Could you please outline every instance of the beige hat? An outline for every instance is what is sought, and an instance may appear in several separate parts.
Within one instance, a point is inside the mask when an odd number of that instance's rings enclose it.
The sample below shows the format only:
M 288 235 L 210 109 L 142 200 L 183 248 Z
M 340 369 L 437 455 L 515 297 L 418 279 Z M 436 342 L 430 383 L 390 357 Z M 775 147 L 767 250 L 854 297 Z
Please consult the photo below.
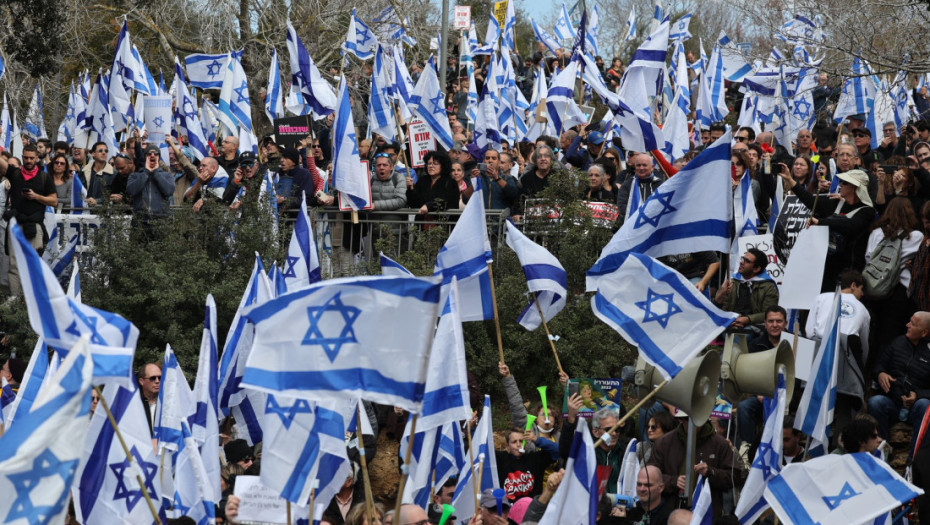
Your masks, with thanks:
M 860 201 L 864 204 L 871 207 L 873 204 L 868 193 L 869 176 L 865 171 L 857 169 L 838 174 L 837 173 L 837 178 L 850 184 L 856 187 L 856 194 Z

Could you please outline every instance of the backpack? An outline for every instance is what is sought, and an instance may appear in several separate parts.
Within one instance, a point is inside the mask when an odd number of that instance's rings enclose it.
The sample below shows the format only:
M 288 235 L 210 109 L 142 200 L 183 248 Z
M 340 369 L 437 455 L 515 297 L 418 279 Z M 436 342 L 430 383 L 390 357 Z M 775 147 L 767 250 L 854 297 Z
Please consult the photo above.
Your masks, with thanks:
M 902 240 L 900 236 L 895 236 L 890 238 L 886 236 L 876 247 L 871 254 L 869 262 L 863 270 L 865 296 L 870 299 L 884 299 L 889 297 L 900 280 L 901 270 Z

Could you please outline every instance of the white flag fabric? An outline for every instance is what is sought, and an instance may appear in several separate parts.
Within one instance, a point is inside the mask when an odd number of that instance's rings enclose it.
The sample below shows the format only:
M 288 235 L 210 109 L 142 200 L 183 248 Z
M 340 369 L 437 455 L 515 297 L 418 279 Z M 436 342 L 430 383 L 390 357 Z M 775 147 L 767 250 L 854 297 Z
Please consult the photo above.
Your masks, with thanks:
M 529 331 L 539 327 L 542 321 L 539 314 L 540 308 L 547 323 L 565 307 L 567 294 L 567 274 L 561 264 L 550 252 L 527 237 L 508 219 L 506 243 L 516 253 L 525 274 L 530 292 L 536 295 L 539 306 L 532 300 L 518 318 L 518 323 Z
M 382 251 L 380 254 L 380 264 L 382 272 L 382 275 L 405 276 L 413 276 L 412 273 L 400 264 L 384 255 Z
M 17 423 L 0 437 L 0 499 L 0 519 L 5 524 L 15 525 L 56 524 L 64 523 L 67 514 L 70 489 L 78 469 L 83 443 L 87 432 L 93 364 L 87 345 L 87 338 L 83 337 L 69 352 L 47 388 L 43 390 L 30 412 L 21 416 Z
M 332 113 L 336 106 L 336 97 L 331 85 L 321 75 L 289 20 L 287 24 L 287 42 L 293 85 L 299 88 L 298 91 L 303 98 L 303 102 L 317 115 L 322 116 Z
M 243 68 L 240 62 L 242 51 L 231 52 L 226 66 L 218 105 L 220 121 L 226 128 L 229 135 L 238 136 L 239 126 L 252 130 L 251 110 L 247 79 Z
M 574 99 L 574 88 L 580 65 L 580 59 L 573 59 L 566 68 L 551 78 L 548 93 L 546 99 L 546 108 L 550 126 L 561 133 L 570 128 L 587 122 L 587 118 L 578 106 Z
M 692 498 L 692 517 L 689 525 L 712 525 L 713 519 L 713 512 L 711 490 L 708 480 L 702 476 L 699 475 Z
M 165 449 L 178 450 L 182 445 L 183 437 L 182 422 L 186 425 L 188 416 L 194 411 L 194 397 L 183 372 L 170 345 L 166 345 L 165 355 L 163 360 L 161 385 L 159 390 L 153 427 L 153 439 L 157 440 L 159 453 L 164 453 Z
M 812 378 L 804 390 L 797 411 L 794 427 L 805 434 L 822 443 L 828 443 L 828 431 L 833 420 L 837 382 L 837 358 L 839 354 L 841 343 L 840 320 L 842 313 L 840 306 L 841 294 L 838 285 L 834 295 L 834 301 L 830 316 L 832 320 L 829 333 L 822 339 L 811 367 Z
M 184 60 L 185 62 L 188 79 L 192 86 L 202 89 L 221 89 L 223 82 L 224 74 L 229 57 L 228 53 L 221 54 L 194 54 L 186 56 Z
M 409 476 L 405 485 L 403 501 L 407 503 L 413 503 L 425 508 L 429 503 L 430 497 L 434 492 L 438 492 L 445 482 L 451 477 L 460 475 L 461 470 L 469 466 L 464 452 L 462 435 L 458 422 L 451 422 L 436 428 L 421 432 L 418 427 L 411 453 L 411 462 L 407 464 Z M 410 436 L 411 426 L 409 419 L 400 443 L 399 452 L 402 463 Z
M 357 17 L 355 8 L 353 8 L 349 23 L 345 41 L 342 46 L 343 55 L 347 52 L 352 54 L 362 61 L 373 57 L 378 42 L 370 28 Z
M 217 416 L 218 392 L 217 364 L 218 360 L 217 339 L 217 315 L 215 301 L 211 293 L 206 299 L 204 325 L 198 363 L 198 369 L 193 392 L 194 410 L 188 418 L 192 435 L 197 442 L 207 476 L 204 491 L 206 498 L 211 501 L 221 500 L 220 473 L 219 429 Z
M 244 315 L 255 327 L 255 336 L 241 385 L 268 392 L 307 399 L 342 399 L 347 395 L 395 405 L 417 412 L 422 409 L 428 352 L 438 314 L 439 284 L 437 279 L 375 276 L 329 280 L 289 293 L 247 310 Z
M 472 458 L 473 464 L 460 473 L 453 497 L 453 506 L 464 516 L 474 515 L 478 509 L 475 494 L 489 488 L 500 488 L 495 454 L 490 397 L 486 395 L 482 412 L 471 441 L 471 452 L 466 451 L 464 457 Z M 474 477 L 480 473 L 481 479 L 476 483 Z
M 450 291 L 437 327 L 430 351 L 423 406 L 419 416 L 417 428 L 424 431 L 447 424 L 469 419 L 471 415 L 470 406 L 463 331 L 459 304 L 457 280 L 453 278 Z
M 425 65 L 411 97 L 410 110 L 424 120 L 437 142 L 448 150 L 453 147 L 452 134 L 447 115 L 442 92 L 433 62 L 429 60 Z
M 595 315 L 619 333 L 629 342 L 639 348 L 641 357 L 659 370 L 666 379 L 672 378 L 694 357 L 736 318 L 737 314 L 720 310 L 679 273 L 646 255 L 632 253 L 618 270 L 607 279 L 599 280 L 597 292 L 590 301 Z
M 735 514 L 739 517 L 742 524 L 750 524 L 755 522 L 768 507 L 763 495 L 766 483 L 781 471 L 783 454 L 782 428 L 786 403 L 786 391 L 785 376 L 783 371 L 779 371 L 776 393 L 775 398 L 764 398 L 763 405 L 765 418 L 761 440 L 754 460 L 752 464 L 735 510 Z
M 276 49 L 277 48 L 273 48 L 273 52 L 269 67 L 269 72 L 266 90 L 265 110 L 268 117 L 271 122 L 278 118 L 284 117 L 283 93 L 281 81 L 281 76 L 280 65 Z
M 179 61 L 175 61 L 175 105 L 174 112 L 176 121 L 178 125 L 178 132 L 183 136 L 187 136 L 189 143 L 198 159 L 202 159 L 208 155 L 208 141 L 197 110 L 196 99 L 190 92 L 186 82 Z M 209 111 L 204 111 L 205 116 Z
M 111 384 L 104 388 L 103 395 L 121 432 L 122 438 L 132 457 L 128 458 L 115 433 L 102 406 L 98 407 L 91 419 L 87 437 L 85 441 L 81 465 L 76 475 L 74 485 L 74 501 L 79 522 L 89 525 L 121 523 L 150 523 L 154 521 L 134 472 L 140 474 L 145 490 L 158 509 L 161 502 L 161 486 L 159 478 L 159 460 L 152 447 L 142 399 L 138 392 L 136 385 L 126 388 Z
M 13 219 L 10 226 L 11 244 L 17 259 L 31 327 L 50 346 L 61 353 L 74 346 L 83 334 L 90 337 L 89 345 L 94 364 L 94 378 L 115 380 L 127 384 L 132 382 L 132 361 L 139 332 L 133 324 L 120 316 L 84 305 L 66 296 L 52 270 L 38 255 Z
M 301 197 L 301 206 L 295 224 L 289 246 L 284 269 L 282 275 L 289 290 L 296 290 L 321 280 L 319 256 L 316 242 L 314 238 L 306 203 L 306 195 Z
M 332 157 L 333 171 L 332 175 L 333 187 L 342 193 L 351 207 L 356 210 L 362 209 L 371 204 L 371 195 L 370 180 L 360 160 L 353 116 L 345 77 L 341 77 L 338 92 L 338 101 L 332 128 L 333 155 Z
M 732 135 L 728 132 L 701 153 L 682 170 L 659 187 L 626 221 L 603 250 L 598 260 L 587 273 L 587 291 L 594 291 L 600 278 L 615 271 L 630 253 L 640 253 L 656 257 L 705 250 L 728 252 L 730 246 L 732 207 L 730 144 Z
M 594 525 L 598 511 L 598 502 L 597 461 L 590 431 L 584 418 L 578 418 L 572 443 L 565 469 L 565 474 L 548 505 L 543 516 L 538 525 Z
M 830 523 L 856 525 L 869 523 L 898 506 L 924 493 L 921 489 L 909 483 L 892 469 L 889 465 L 866 452 L 861 452 L 842 455 L 830 454 L 800 463 L 793 463 L 785 467 L 781 474 L 770 481 L 765 488 L 765 497 L 782 523 L 793 525 L 817 523 Z
M 434 276 L 442 276 L 442 296 L 440 304 L 444 306 L 451 290 L 452 281 L 454 277 L 458 279 L 458 286 L 460 313 L 463 321 L 473 321 L 493 319 L 493 305 L 488 268 L 492 260 L 491 244 L 488 237 L 485 213 L 483 191 L 480 178 L 475 178 L 473 182 L 474 192 L 449 237 L 437 256 L 434 268 Z

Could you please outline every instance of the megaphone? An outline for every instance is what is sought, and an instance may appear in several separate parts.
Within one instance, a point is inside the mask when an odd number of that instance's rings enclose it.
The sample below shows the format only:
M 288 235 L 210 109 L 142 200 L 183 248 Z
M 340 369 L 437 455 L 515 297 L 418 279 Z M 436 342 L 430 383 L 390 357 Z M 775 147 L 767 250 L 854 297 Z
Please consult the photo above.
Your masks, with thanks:
M 655 398 L 674 405 L 689 414 L 695 425 L 703 425 L 707 420 L 715 404 L 721 361 L 719 351 L 711 350 L 701 356 L 696 357 L 677 374 L 672 380 L 656 393 Z M 634 383 L 638 397 L 642 397 L 662 382 L 663 376 L 652 366 L 639 357 L 636 363 Z
M 790 344 L 783 339 L 775 348 L 760 352 L 748 353 L 745 337 L 736 337 L 736 334 L 727 334 L 722 361 L 721 378 L 723 382 L 723 395 L 731 402 L 737 402 L 741 394 L 761 395 L 771 397 L 776 394 L 778 372 L 783 366 L 785 371 L 787 402 L 791 401 L 795 377 L 795 356 Z

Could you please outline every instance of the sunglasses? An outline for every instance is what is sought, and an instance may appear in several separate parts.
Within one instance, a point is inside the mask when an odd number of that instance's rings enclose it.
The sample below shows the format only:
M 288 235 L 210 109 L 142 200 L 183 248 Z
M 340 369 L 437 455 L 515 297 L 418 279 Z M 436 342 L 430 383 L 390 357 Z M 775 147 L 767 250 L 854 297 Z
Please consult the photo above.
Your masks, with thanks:
M 149 381 L 160 381 L 162 377 L 161 375 L 156 375 L 145 378 Z
M 658 429 L 657 425 L 648 425 L 647 428 L 648 430 L 652 431 Z
M 57 166 L 59 165 L 64 166 L 67 164 L 65 162 L 57 161 L 59 162 L 55 162 L 52 164 Z
M 390 158 L 390 155 L 386 153 L 378 153 L 373 157 L 378 158 Z
M 748 141 L 749 139 L 748 137 L 742 136 L 739 136 L 735 137 L 736 141 L 741 142 Z
M 241 167 L 246 168 L 250 168 L 256 164 L 253 162 L 241 162 L 240 165 Z

